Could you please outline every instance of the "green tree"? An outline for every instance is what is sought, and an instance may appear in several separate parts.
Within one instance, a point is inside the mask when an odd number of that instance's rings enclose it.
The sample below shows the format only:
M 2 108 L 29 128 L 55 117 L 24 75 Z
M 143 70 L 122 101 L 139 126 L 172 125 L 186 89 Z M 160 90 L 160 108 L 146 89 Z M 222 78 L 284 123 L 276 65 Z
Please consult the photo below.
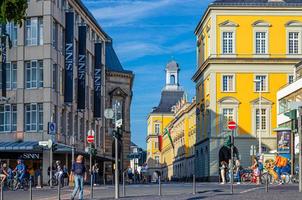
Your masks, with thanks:
M 28 6 L 27 1 L 28 0 L 0 0 L 0 22 L 1 24 L 5 24 L 8 22 L 13 22 L 20 25 L 21 27 L 22 23 L 22 22 L 26 15 L 26 10 Z
M 11 47 L 11 41 L 6 31 L 6 24 L 9 22 L 13 22 L 18 25 L 21 26 L 24 19 L 26 15 L 26 11 L 28 4 L 27 5 L 27 0 L 0 0 L 0 13 L 1 35 L 1 49 L 0 53 L 2 54 L 2 75 L 1 73 L 2 81 L 2 97 L 6 98 L 6 53 L 7 39 L 9 42 L 9 47 Z

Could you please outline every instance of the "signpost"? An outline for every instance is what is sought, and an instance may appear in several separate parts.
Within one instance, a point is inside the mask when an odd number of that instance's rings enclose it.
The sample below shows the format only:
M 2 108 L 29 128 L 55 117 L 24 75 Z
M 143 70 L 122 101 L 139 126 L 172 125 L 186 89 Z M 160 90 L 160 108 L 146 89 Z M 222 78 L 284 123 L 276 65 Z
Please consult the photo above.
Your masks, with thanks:
M 232 121 L 231 120 L 228 124 L 228 128 L 232 131 L 231 138 L 231 161 L 230 165 L 231 181 L 231 194 L 233 194 L 233 190 L 234 176 L 233 168 L 234 152 L 234 131 L 236 128 L 237 127 L 236 122 Z
M 93 199 L 93 179 L 92 164 L 92 143 L 94 143 L 95 137 L 94 138 L 95 132 L 91 129 L 90 129 L 87 134 L 87 138 L 86 139 L 87 141 L 90 145 L 89 153 L 90 157 L 90 182 L 91 180 L 90 187 L 90 199 Z

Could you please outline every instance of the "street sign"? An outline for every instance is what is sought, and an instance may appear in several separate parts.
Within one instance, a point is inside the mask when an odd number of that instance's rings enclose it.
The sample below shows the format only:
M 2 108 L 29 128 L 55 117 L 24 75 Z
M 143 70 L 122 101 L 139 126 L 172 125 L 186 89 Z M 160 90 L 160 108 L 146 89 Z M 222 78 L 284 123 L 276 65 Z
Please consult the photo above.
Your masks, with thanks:
M 93 143 L 94 141 L 94 136 L 92 135 L 88 135 L 87 138 L 87 142 L 89 143 Z
M 50 138 L 47 142 L 49 143 L 47 145 L 49 149 L 52 147 L 53 143 L 51 139 Z
M 49 122 L 48 125 L 48 134 L 53 135 L 57 134 L 56 133 L 56 123 L 52 122 Z
M 44 147 L 48 146 L 48 141 L 39 141 L 38 145 L 39 143 L 39 146 L 46 146 Z
M 108 119 L 113 119 L 114 117 L 114 113 L 113 109 L 109 108 L 107 109 L 105 109 L 104 114 L 105 118 Z
M 235 128 L 237 127 L 236 122 L 232 121 L 231 121 L 228 123 L 228 128 L 231 130 L 237 129 Z
M 115 122 L 115 126 L 118 128 L 121 127 L 123 122 L 122 119 L 120 119 Z
M 87 135 L 90 136 L 90 135 L 94 136 L 95 134 L 95 133 L 92 129 L 88 131 Z

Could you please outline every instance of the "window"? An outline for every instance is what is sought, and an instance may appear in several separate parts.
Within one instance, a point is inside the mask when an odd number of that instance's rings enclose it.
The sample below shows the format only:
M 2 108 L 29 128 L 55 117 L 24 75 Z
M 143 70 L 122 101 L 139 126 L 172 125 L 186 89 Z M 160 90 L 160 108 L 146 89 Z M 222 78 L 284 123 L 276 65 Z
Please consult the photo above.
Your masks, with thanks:
M 12 43 L 12 46 L 15 47 L 17 46 L 17 25 L 11 22 L 9 22 L 8 24 L 7 22 L 6 29 L 6 30 L 9 35 L 10 39 Z
M 25 62 L 26 72 L 25 77 L 26 75 L 26 88 L 38 88 L 43 87 L 43 61 L 41 60 L 37 61 L 29 61 Z
M 56 50 L 58 47 L 58 23 L 54 20 L 53 19 L 52 34 L 52 45 Z
M 12 105 L 8 104 L 4 104 L 6 105 L 0 105 L 0 132 L 9 132 L 16 131 L 17 125 L 17 106 L 13 104 Z
M 224 32 L 222 33 L 223 39 L 223 45 L 222 50 L 223 48 L 223 54 L 230 54 L 234 53 L 234 49 L 233 45 L 234 41 L 233 34 L 234 36 L 233 32 Z
M 266 130 L 267 128 L 267 110 L 265 109 L 261 109 L 261 112 L 259 116 L 259 109 L 256 109 L 256 128 L 257 132 L 259 130 L 259 126 L 260 126 L 260 130 Z
M 223 130 L 228 130 L 228 122 L 233 121 L 234 121 L 234 109 L 232 108 L 223 108 L 222 111 L 222 122 Z
M 17 87 L 17 63 L 15 62 L 11 62 L 13 63 L 6 63 L 6 87 L 8 90 L 11 89 L 16 89 Z M 2 88 L 2 84 L 0 81 L 0 88 Z M 2 74 L 2 71 L 0 67 L 0 74 Z
M 259 81 L 255 81 L 255 88 L 257 92 L 262 91 L 266 91 L 268 90 L 267 83 L 267 75 L 256 75 L 255 79 L 257 80 L 261 80 Z
M 26 20 L 25 25 L 26 30 L 25 33 L 25 37 L 26 45 L 29 46 L 39 45 L 43 45 L 43 18 L 39 17 L 40 18 L 34 17 Z
M 155 160 L 156 164 L 159 164 L 159 156 L 155 156 Z
M 255 37 L 256 46 L 255 44 L 256 48 L 256 54 L 265 54 L 267 53 L 266 48 L 267 37 L 266 36 L 266 32 L 256 32 L 255 36 L 256 38 Z
M 159 148 L 158 143 L 159 142 L 155 142 L 155 148 L 158 149 Z
M 160 124 L 155 124 L 154 130 L 155 128 L 155 134 L 158 135 L 159 135 L 160 131 Z
M 173 85 L 175 84 L 175 77 L 176 76 L 172 75 L 170 77 L 170 84 Z
M 34 104 L 25 104 L 25 130 L 28 131 L 42 131 L 43 129 L 43 104 L 38 104 L 32 103 Z
M 291 54 L 298 54 L 299 52 L 299 32 L 289 32 L 288 35 L 288 53 Z
M 234 75 L 223 75 L 222 79 L 223 85 L 222 83 L 223 87 L 222 90 L 225 92 L 231 92 L 235 90 L 234 85 L 235 85 L 234 82 L 235 84 L 234 79 Z
M 58 68 L 57 64 L 53 64 L 53 78 L 52 82 L 53 80 L 52 88 L 56 91 L 58 91 L 57 87 L 58 89 Z
M 288 83 L 290 84 L 294 82 L 294 75 L 289 75 L 288 78 Z

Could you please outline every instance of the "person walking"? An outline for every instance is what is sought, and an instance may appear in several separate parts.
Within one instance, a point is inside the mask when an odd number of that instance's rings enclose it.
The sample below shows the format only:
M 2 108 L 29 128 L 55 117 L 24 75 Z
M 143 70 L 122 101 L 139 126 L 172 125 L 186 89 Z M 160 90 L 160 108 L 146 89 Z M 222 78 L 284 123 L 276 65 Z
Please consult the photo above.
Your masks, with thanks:
M 93 182 L 94 186 L 96 186 L 98 182 L 99 168 L 98 163 L 95 163 L 92 168 Z
M 85 166 L 83 162 L 83 157 L 82 155 L 78 155 L 75 162 L 72 164 L 71 175 L 72 176 L 74 176 L 75 185 L 74 189 L 72 193 L 71 199 L 73 200 L 75 197 L 78 191 L 79 191 L 79 200 L 83 200 L 84 186 L 84 181 L 88 180 L 87 179 L 87 175 Z

